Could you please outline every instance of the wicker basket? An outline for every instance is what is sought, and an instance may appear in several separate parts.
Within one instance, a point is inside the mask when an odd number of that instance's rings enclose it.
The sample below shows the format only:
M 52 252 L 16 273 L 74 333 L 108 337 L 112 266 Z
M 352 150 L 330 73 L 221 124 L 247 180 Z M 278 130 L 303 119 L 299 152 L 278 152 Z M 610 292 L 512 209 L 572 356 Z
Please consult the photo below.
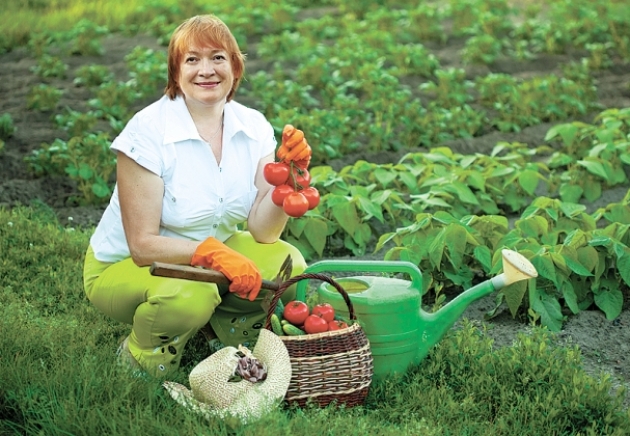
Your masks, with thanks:
M 373 360 L 368 339 L 363 330 L 356 321 L 356 316 L 349 296 L 340 285 L 327 275 L 311 273 L 304 273 L 285 281 L 273 297 L 267 315 L 266 328 L 271 330 L 271 317 L 281 296 L 286 289 L 300 280 L 309 279 L 321 280 L 331 284 L 342 296 L 349 309 L 350 324 L 347 328 L 315 334 L 296 336 L 280 336 L 288 350 L 291 361 L 292 375 L 285 400 L 289 404 L 297 403 L 301 407 L 310 401 L 323 407 L 333 402 L 351 407 L 363 404 L 368 393 L 373 374 Z

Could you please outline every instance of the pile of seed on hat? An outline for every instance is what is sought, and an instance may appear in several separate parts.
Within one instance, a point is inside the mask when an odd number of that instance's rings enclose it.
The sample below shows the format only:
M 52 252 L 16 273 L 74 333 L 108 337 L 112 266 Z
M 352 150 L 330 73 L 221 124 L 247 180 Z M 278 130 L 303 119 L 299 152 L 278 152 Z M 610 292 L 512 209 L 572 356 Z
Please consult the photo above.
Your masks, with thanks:
M 237 382 L 244 379 L 254 383 L 260 381 L 264 381 L 267 377 L 267 366 L 252 356 L 248 356 L 240 351 L 236 355 L 240 358 L 234 374 L 229 380 L 231 382 Z

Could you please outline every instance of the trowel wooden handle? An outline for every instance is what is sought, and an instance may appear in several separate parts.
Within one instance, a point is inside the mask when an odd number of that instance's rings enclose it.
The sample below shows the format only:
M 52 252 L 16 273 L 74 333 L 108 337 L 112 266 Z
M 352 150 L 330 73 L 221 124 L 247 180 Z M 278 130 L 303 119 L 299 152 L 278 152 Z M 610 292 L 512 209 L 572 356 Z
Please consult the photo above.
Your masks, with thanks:
M 199 268 L 185 265 L 180 265 L 158 262 L 154 262 L 150 268 L 150 273 L 155 276 L 167 277 L 214 283 L 221 285 L 230 285 L 230 282 L 224 274 L 216 270 Z M 261 288 L 275 291 L 279 289 L 279 283 L 263 279 Z

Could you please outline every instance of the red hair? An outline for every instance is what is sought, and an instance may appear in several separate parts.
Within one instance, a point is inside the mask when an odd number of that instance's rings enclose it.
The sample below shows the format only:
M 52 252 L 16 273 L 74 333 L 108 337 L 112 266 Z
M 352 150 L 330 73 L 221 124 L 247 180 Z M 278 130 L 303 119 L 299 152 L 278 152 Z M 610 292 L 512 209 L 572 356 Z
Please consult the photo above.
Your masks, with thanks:
M 225 23 L 213 15 L 202 15 L 189 18 L 177 27 L 171 37 L 168 48 L 168 81 L 164 93 L 172 100 L 182 93 L 177 83 L 183 56 L 191 47 L 215 47 L 226 51 L 234 74 L 234 82 L 227 98 L 227 102 L 232 99 L 243 75 L 245 55 L 240 50 L 235 38 Z

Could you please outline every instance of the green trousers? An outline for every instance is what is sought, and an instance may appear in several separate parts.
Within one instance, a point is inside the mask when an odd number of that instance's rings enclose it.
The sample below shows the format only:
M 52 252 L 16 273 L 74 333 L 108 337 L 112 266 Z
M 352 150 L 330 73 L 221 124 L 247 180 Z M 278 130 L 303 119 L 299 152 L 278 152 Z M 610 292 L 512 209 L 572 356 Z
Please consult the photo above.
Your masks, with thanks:
M 84 266 L 84 285 L 86 294 L 91 303 L 109 317 L 132 326 L 129 343 L 131 353 L 145 371 L 153 376 L 163 376 L 178 368 L 185 344 L 199 329 L 209 322 L 223 344 L 234 346 L 241 344 L 250 347 L 254 344 L 260 329 L 264 327 L 266 315 L 260 304 L 269 291 L 262 290 L 256 300 L 251 302 L 228 292 L 221 295 L 216 284 L 180 279 L 151 276 L 148 267 L 137 267 L 130 258 L 114 263 L 106 263 L 96 260 L 90 246 L 87 251 Z M 291 256 L 293 264 L 292 276 L 302 273 L 306 267 L 306 262 L 297 248 L 283 241 L 270 244 L 258 244 L 248 232 L 239 232 L 228 239 L 225 244 L 254 261 L 260 270 L 263 279 L 274 280 L 287 254 Z M 281 299 L 286 302 L 295 297 L 295 289 L 288 289 Z

